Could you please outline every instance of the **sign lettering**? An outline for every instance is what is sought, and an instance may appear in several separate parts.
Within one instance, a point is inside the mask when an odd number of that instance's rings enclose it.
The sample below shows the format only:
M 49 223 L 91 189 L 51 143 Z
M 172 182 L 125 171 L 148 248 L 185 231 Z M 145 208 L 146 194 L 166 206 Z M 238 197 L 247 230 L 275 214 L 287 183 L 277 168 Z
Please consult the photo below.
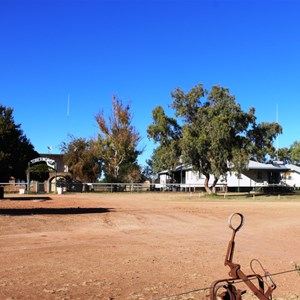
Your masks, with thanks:
M 44 157 L 37 157 L 39 158 L 32 159 L 30 162 L 30 164 L 33 164 L 41 162 L 46 162 L 47 166 L 51 167 L 51 168 L 55 169 L 55 160 L 53 159 L 48 158 Z

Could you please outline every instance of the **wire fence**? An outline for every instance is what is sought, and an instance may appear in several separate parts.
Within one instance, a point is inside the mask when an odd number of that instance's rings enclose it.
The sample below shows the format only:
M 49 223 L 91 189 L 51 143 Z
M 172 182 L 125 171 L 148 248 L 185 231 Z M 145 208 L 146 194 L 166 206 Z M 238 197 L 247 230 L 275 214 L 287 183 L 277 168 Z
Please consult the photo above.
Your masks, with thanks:
M 26 182 L 8 183 L 0 183 L 0 187 L 2 187 L 5 193 L 17 193 L 21 194 L 30 193 L 51 193 L 74 192 L 130 192 L 155 191 L 172 190 L 166 186 L 162 187 L 158 185 L 150 183 L 91 183 L 71 182 L 67 182 L 61 183 L 54 180 L 50 182 L 40 182 L 34 181 L 30 182 L 29 187 Z
M 188 291 L 170 295 L 163 296 L 158 298 L 154 298 L 153 300 L 190 300 L 194 299 L 201 300 L 199 299 L 205 300 L 211 299 L 209 297 L 210 292 L 212 288 L 210 285 L 209 287 L 205 287 L 194 289 Z M 298 265 L 295 265 L 295 268 L 293 269 L 282 271 L 266 275 L 260 277 L 263 278 L 274 277 L 276 276 L 294 272 L 297 272 L 300 276 L 300 269 Z M 232 281 L 230 280 L 227 281 L 237 286 L 241 285 L 245 283 L 243 280 L 240 279 Z M 243 297 L 243 299 L 257 299 L 257 297 L 253 295 L 251 293 Z M 300 295 L 291 295 L 289 298 L 290 300 L 295 299 L 300 299 Z M 250 278 L 247 280 L 252 281 L 257 280 L 254 278 Z M 275 298 L 271 298 L 275 300 L 277 299 Z M 215 300 L 219 299 L 221 298 L 215 298 L 217 299 Z M 219 285 L 222 286 L 224 285 Z M 282 299 L 284 298 L 279 298 Z M 287 300 L 289 299 L 284 299 Z
M 168 192 L 200 192 L 204 191 L 204 186 L 199 184 L 173 184 L 165 183 L 167 184 L 151 183 L 148 181 L 141 183 L 130 182 L 126 183 L 105 183 L 101 182 L 91 183 L 83 183 L 78 181 L 66 182 L 62 183 L 55 180 L 42 182 L 31 181 L 29 185 L 25 182 L 7 183 L 0 183 L 0 187 L 2 187 L 5 193 L 17 193 L 21 194 L 30 193 L 54 193 L 77 192 L 87 193 L 90 192 L 149 192 L 153 191 Z M 224 186 L 217 186 L 217 191 L 224 191 Z
M 31 181 L 29 185 L 26 182 L 0 183 L 0 187 L 4 188 L 4 193 L 17 193 L 21 194 L 30 193 L 57 193 L 59 194 L 69 192 L 79 192 L 83 193 L 92 192 L 149 192 L 153 191 L 168 192 L 178 192 L 201 193 L 205 191 L 204 184 L 186 183 L 151 183 L 148 181 L 141 183 L 132 182 L 122 183 L 106 183 L 102 182 L 90 183 L 85 183 L 78 181 L 60 181 L 55 179 L 43 182 Z M 284 188 L 276 186 L 276 187 L 270 186 L 260 193 L 273 193 L 278 194 L 286 192 Z M 214 188 L 215 192 L 220 192 L 226 195 L 229 189 L 225 184 L 219 184 Z M 250 188 L 247 190 L 242 191 L 250 193 L 254 195 L 259 192 L 253 190 Z

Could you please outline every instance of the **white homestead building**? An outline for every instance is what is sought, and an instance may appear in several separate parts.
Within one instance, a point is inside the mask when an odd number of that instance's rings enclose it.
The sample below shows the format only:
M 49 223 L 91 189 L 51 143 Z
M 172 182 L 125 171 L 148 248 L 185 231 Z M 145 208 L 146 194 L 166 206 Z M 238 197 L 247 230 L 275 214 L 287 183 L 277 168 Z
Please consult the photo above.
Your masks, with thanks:
M 226 176 L 219 179 L 217 183 L 216 188 L 220 190 L 245 191 L 249 191 L 265 187 L 274 187 L 283 186 L 287 187 L 284 181 L 284 174 L 290 171 L 291 168 L 281 162 L 274 162 L 271 164 L 260 163 L 255 161 L 250 160 L 247 169 L 242 172 L 239 176 L 233 172 L 228 172 Z M 163 189 L 182 190 L 180 191 L 189 190 L 194 190 L 197 188 L 204 188 L 205 175 L 193 170 L 191 166 L 181 165 L 171 171 L 166 170 L 159 173 L 160 183 L 157 188 Z M 214 175 L 210 175 L 209 186 L 214 182 Z M 299 169 L 299 185 L 300 183 L 300 167 Z
M 292 186 L 295 188 L 299 189 L 300 187 L 300 167 L 295 165 L 290 164 L 286 164 L 286 168 L 287 166 L 290 170 L 283 174 L 283 179 L 286 183 L 287 185 Z

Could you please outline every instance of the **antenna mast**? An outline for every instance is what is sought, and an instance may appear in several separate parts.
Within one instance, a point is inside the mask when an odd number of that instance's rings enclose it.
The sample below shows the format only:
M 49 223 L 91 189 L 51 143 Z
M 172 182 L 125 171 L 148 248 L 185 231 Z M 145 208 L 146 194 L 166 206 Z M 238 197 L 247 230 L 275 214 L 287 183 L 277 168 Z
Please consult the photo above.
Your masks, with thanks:
M 67 107 L 67 117 L 69 117 L 70 101 L 70 94 L 68 93 Z
M 279 147 L 279 139 L 278 134 L 276 139 L 277 143 L 277 162 L 279 159 L 278 155 Z M 278 103 L 276 106 L 276 121 L 278 124 Z

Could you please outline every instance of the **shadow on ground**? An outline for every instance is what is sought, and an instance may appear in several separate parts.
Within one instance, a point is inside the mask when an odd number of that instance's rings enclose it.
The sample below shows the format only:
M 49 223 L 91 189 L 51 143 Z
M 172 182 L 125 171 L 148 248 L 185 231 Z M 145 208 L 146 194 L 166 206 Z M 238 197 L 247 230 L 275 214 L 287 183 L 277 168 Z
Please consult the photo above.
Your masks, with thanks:
M 4 208 L 0 209 L 0 215 L 20 216 L 29 215 L 66 215 L 87 214 L 92 214 L 107 213 L 112 211 L 111 209 L 107 208 L 83 208 L 77 207 L 79 208 L 20 208 Z
M 1 200 L 21 201 L 43 201 L 52 200 L 52 198 L 47 196 L 16 196 L 14 197 L 6 197 L 3 199 Z

